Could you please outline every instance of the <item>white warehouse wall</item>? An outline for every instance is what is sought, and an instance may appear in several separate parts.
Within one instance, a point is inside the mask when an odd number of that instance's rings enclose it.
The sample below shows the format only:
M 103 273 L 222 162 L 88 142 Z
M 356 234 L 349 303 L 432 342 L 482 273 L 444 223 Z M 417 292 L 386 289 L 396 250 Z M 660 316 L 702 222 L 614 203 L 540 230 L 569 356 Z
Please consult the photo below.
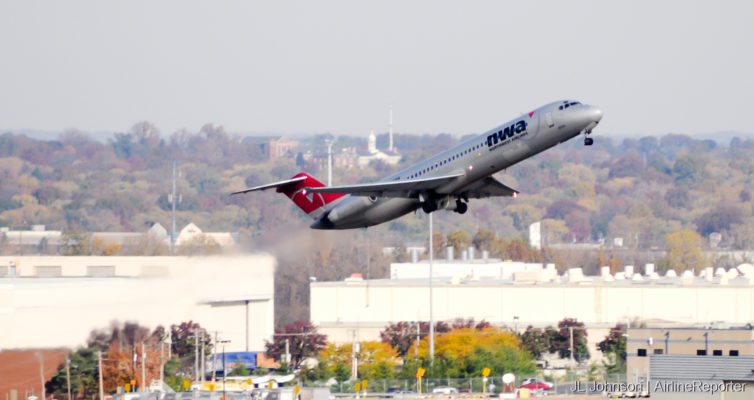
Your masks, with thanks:
M 0 265 L 15 264 L 16 276 L 0 276 L 0 349 L 74 347 L 85 344 L 91 330 L 109 327 L 111 321 L 133 321 L 150 328 L 193 320 L 209 331 L 218 331 L 220 338 L 231 340 L 226 351 L 264 351 L 264 340 L 270 340 L 274 331 L 274 278 L 275 258 L 266 254 L 241 256 L 174 257 L 0 257 Z M 113 266 L 114 276 L 102 277 L 86 277 L 88 266 Z M 50 277 L 36 276 L 37 266 L 59 266 L 60 276 Z
M 732 323 L 745 323 L 754 321 L 754 286 L 747 284 L 723 285 L 713 283 L 699 284 L 672 284 L 634 283 L 630 281 L 605 283 L 597 279 L 581 284 L 558 283 L 514 284 L 510 281 L 490 279 L 453 284 L 447 280 L 437 279 L 434 285 L 434 317 L 435 321 L 462 318 L 483 319 L 495 325 L 517 326 L 520 330 L 529 325 L 540 327 L 555 325 L 564 318 L 576 318 L 588 327 L 592 356 L 597 356 L 595 346 L 616 323 L 624 323 L 634 319 L 683 324 L 705 323 L 720 320 Z M 311 284 L 311 320 L 334 342 L 349 342 L 353 340 L 379 340 L 379 332 L 390 323 L 404 321 L 429 320 L 429 291 L 426 279 L 382 280 L 339 282 L 317 282 Z

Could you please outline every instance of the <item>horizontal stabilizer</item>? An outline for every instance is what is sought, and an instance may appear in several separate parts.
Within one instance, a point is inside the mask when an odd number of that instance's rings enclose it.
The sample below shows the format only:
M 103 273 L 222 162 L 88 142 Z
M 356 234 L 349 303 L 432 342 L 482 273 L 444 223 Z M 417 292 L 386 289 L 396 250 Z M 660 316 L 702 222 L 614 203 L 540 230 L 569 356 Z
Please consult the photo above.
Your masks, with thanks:
M 455 174 L 422 179 L 402 180 L 349 185 L 328 187 L 312 188 L 307 188 L 310 192 L 319 193 L 328 193 L 351 194 L 357 196 L 416 198 L 422 191 L 435 190 L 456 179 L 466 174 L 462 172 Z
M 231 193 L 231 195 L 246 193 L 254 191 L 270 189 L 271 188 L 278 188 L 290 185 L 293 185 L 299 182 L 306 180 L 308 176 L 299 176 L 294 178 L 286 180 L 258 186 L 254 187 Z

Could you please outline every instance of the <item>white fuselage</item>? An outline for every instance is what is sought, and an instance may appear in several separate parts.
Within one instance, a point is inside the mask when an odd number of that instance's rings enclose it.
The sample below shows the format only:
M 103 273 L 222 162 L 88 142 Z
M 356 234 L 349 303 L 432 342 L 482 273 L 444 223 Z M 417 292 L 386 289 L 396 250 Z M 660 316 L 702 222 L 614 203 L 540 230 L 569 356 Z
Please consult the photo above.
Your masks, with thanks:
M 385 198 L 347 195 L 328 205 L 327 210 L 321 220 L 315 221 L 311 228 L 326 229 L 347 229 L 372 226 L 394 219 L 418 209 L 424 201 L 438 201 L 449 198 L 463 198 L 464 189 L 493 174 L 593 128 L 603 116 L 598 108 L 570 101 L 558 101 L 543 106 L 449 149 L 391 175 L 379 182 L 385 182 L 418 179 L 462 173 L 460 177 L 418 198 Z

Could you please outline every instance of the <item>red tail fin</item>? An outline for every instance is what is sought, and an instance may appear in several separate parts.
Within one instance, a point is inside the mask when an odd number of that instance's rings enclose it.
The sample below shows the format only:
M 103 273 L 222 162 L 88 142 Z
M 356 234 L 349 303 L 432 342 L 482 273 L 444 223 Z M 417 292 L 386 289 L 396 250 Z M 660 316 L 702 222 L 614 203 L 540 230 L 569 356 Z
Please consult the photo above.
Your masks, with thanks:
M 307 174 L 302 172 L 293 177 L 294 178 L 305 176 L 305 180 L 298 182 L 293 185 L 288 185 L 284 187 L 278 187 L 277 192 L 283 193 L 289 197 L 295 204 L 305 212 L 313 217 L 317 217 L 314 212 L 329 203 L 345 195 L 343 194 L 319 193 L 308 192 L 303 188 L 310 187 L 324 187 L 325 185 L 316 179 Z

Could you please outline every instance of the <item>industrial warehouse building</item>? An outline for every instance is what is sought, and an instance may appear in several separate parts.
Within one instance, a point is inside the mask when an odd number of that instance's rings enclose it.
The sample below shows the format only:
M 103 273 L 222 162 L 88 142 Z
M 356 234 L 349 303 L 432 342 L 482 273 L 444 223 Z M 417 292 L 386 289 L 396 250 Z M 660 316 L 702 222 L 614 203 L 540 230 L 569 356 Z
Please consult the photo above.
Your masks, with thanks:
M 654 355 L 650 357 L 651 363 L 650 381 L 648 385 L 650 397 L 656 400 L 696 399 L 713 400 L 748 400 L 754 397 L 754 356 L 716 356 L 701 357 L 693 355 Z
M 644 327 L 627 329 L 627 382 L 638 383 L 647 387 L 652 397 L 672 399 L 681 397 L 686 398 L 751 398 L 754 387 L 754 327 L 750 324 L 734 326 L 725 323 L 718 322 L 704 325 L 677 327 Z M 721 385 L 724 390 L 717 390 Z
M 151 328 L 191 321 L 197 322 L 210 332 L 217 331 L 222 340 L 230 340 L 225 351 L 264 351 L 264 340 L 269 340 L 274 332 L 274 277 L 275 259 L 269 255 L 190 257 L 86 257 L 82 256 L 0 257 L 0 349 L 77 347 L 84 344 L 92 330 L 106 328 L 114 321 L 132 321 Z
M 604 339 L 611 326 L 636 320 L 667 325 L 684 325 L 721 320 L 736 324 L 745 324 L 754 320 L 754 266 L 747 264 L 727 271 L 706 269 L 696 276 L 689 270 L 677 277 L 673 272 L 661 276 L 654 271 L 654 266 L 649 264 L 641 272 L 630 266 L 612 276 L 605 267 L 600 276 L 584 276 L 580 269 L 572 269 L 559 276 L 554 265 L 507 262 L 486 257 L 475 259 L 469 250 L 464 260 L 448 259 L 436 261 L 433 266 L 433 313 L 435 321 L 459 318 L 472 318 L 521 330 L 530 325 L 541 327 L 552 325 L 565 318 L 575 318 L 587 325 L 591 356 L 598 356 L 595 344 Z M 379 332 L 388 324 L 401 321 L 429 321 L 429 262 L 391 264 L 391 279 L 363 280 L 359 275 L 335 282 L 312 282 L 311 287 L 311 320 L 334 342 L 379 340 Z

